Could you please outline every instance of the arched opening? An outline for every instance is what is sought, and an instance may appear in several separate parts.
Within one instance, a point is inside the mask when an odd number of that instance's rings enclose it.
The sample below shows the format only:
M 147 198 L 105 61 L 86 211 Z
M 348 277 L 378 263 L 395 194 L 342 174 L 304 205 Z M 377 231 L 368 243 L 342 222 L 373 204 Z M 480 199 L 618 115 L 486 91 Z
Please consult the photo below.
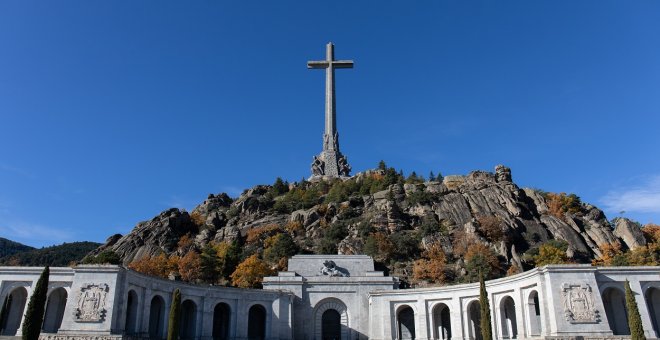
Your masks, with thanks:
M 231 315 L 231 311 L 229 305 L 225 303 L 219 303 L 214 307 L 213 324 L 213 328 L 212 335 L 214 340 L 224 340 L 229 338 L 229 328 Z
M 185 300 L 181 305 L 181 315 L 179 333 L 180 339 L 184 340 L 189 339 L 195 339 L 196 333 L 196 314 L 197 310 L 196 305 L 193 301 L 189 300 Z
M 2 318 L 0 325 L 0 334 L 3 335 L 14 336 L 19 328 L 20 327 L 27 298 L 27 290 L 23 287 L 18 287 L 11 292 L 5 299 L 2 312 L 0 314 Z
M 60 287 L 53 290 L 50 294 L 47 301 L 42 328 L 43 332 L 48 333 L 57 333 L 61 325 L 67 300 L 68 295 L 65 289 Z
M 265 338 L 266 328 L 266 310 L 262 305 L 256 304 L 251 307 L 248 314 L 248 339 L 253 340 L 261 340 Z
M 351 331 L 349 325 L 348 311 L 346 306 L 341 300 L 334 298 L 327 298 L 317 303 L 314 309 L 314 333 L 313 338 L 318 339 L 340 339 L 347 340 L 351 339 Z
M 415 327 L 414 312 L 412 308 L 408 306 L 403 306 L 397 313 L 397 325 L 398 339 L 415 339 Z
M 656 334 L 656 338 L 660 336 L 660 289 L 652 287 L 647 290 L 645 294 L 645 298 L 654 330 Z
M 515 302 L 510 296 L 506 296 L 501 300 L 500 305 L 500 319 L 502 338 L 507 339 L 513 339 L 517 338 L 517 327 L 515 311 Z
M 527 302 L 527 312 L 529 320 L 528 330 L 529 336 L 536 336 L 541 335 L 542 331 L 541 320 L 541 316 L 539 300 L 537 291 L 533 290 L 529 295 Z
M 433 314 L 433 338 L 442 340 L 451 339 L 451 334 L 450 311 L 448 305 L 441 303 L 434 306 L 432 314 Z
M 479 301 L 476 300 L 469 303 L 468 308 L 468 339 L 482 340 L 481 332 L 480 323 L 481 318 L 480 307 Z
M 322 315 L 322 340 L 341 340 L 341 316 L 339 312 L 333 309 L 327 309 Z
M 606 314 L 607 316 L 610 327 L 614 335 L 630 335 L 627 318 L 627 312 L 625 306 L 625 298 L 623 293 L 621 290 L 614 288 L 609 288 L 604 291 L 602 296 Z
M 149 337 L 152 339 L 162 339 L 164 331 L 165 304 L 163 298 L 157 295 L 152 298 L 150 307 L 149 322 Z
M 137 317 L 137 308 L 138 300 L 137 295 L 134 290 L 129 290 L 127 298 L 126 316 L 125 325 L 125 334 L 132 335 L 136 333 Z

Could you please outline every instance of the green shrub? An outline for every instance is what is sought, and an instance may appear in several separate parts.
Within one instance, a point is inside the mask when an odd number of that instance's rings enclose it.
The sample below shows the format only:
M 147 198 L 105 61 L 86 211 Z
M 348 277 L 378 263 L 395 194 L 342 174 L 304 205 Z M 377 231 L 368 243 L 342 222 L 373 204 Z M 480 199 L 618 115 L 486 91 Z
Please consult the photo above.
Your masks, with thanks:
M 418 256 L 420 252 L 419 244 L 420 242 L 419 236 L 415 232 L 409 231 L 401 231 L 403 232 L 392 233 L 389 237 L 394 246 L 394 255 L 395 259 L 402 260 L 406 260 L 414 258 Z
M 117 265 L 122 263 L 121 258 L 112 250 L 105 250 L 95 256 L 88 256 L 83 259 L 82 264 L 110 264 Z
M 264 259 L 272 263 L 277 263 L 282 257 L 287 258 L 294 255 L 299 251 L 298 247 L 291 236 L 286 233 L 280 233 L 266 240 L 266 247 L 264 251 Z

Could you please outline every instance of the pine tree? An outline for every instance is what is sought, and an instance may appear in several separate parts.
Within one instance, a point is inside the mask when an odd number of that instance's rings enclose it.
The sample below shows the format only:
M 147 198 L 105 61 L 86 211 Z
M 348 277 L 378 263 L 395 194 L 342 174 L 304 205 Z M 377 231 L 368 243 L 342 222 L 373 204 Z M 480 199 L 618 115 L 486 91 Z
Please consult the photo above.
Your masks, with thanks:
M 8 316 L 8 311 L 12 301 L 12 296 L 11 294 L 6 297 L 2 306 L 0 306 L 1 310 L 0 311 L 0 333 L 1 335 L 4 330 L 1 326 L 6 325 L 7 320 Z
M 37 282 L 33 293 L 28 305 L 22 329 L 22 340 L 38 340 L 41 330 L 47 297 L 48 284 L 49 278 L 49 268 L 47 265 L 43 271 Z
M 629 327 L 631 334 L 631 340 L 646 340 L 637 304 L 628 280 L 625 280 L 625 290 L 626 308 L 628 312 L 628 321 Z
M 200 277 L 203 282 L 210 283 L 216 283 L 219 275 L 219 271 L 220 261 L 217 255 L 216 249 L 212 247 L 209 242 L 202 250 L 200 257 Z
M 179 326 L 181 315 L 181 294 L 178 288 L 173 292 L 173 299 L 169 315 L 168 329 L 167 340 L 177 340 L 179 337 Z
M 435 181 L 436 179 L 435 175 L 434 175 L 433 171 L 430 171 L 429 177 L 429 181 Z
M 275 196 L 279 196 L 286 193 L 289 189 L 288 187 L 288 183 L 284 182 L 281 177 L 277 177 L 275 182 L 274 183 L 271 188 L 271 193 Z
M 480 321 L 480 325 L 482 340 L 492 340 L 492 332 L 490 320 L 490 309 L 487 292 L 486 292 L 484 280 L 483 275 L 480 275 L 480 295 L 479 299 L 480 307 L 480 314 L 481 318 Z

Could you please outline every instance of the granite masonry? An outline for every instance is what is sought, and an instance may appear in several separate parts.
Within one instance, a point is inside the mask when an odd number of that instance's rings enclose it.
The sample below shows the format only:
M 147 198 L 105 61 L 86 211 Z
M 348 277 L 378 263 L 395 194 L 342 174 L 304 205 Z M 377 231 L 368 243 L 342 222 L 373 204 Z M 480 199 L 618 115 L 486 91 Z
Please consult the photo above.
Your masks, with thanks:
M 289 260 L 288 271 L 264 279 L 264 289 L 246 289 L 190 284 L 147 276 L 119 266 L 104 265 L 51 268 L 51 273 L 42 339 L 85 339 L 94 340 L 117 339 L 162 339 L 166 337 L 169 308 L 174 288 L 182 291 L 182 310 L 180 337 L 186 339 L 479 339 L 478 283 L 419 289 L 398 289 L 398 280 L 375 270 L 371 257 L 358 255 L 297 255 Z M 624 281 L 629 280 L 638 304 L 647 338 L 657 338 L 660 333 L 660 267 L 595 267 L 588 265 L 553 265 L 534 269 L 517 275 L 485 282 L 490 301 L 493 330 L 496 339 L 629 339 L 624 298 Z M 42 268 L 30 267 L 0 267 L 1 334 L 6 337 L 20 334 L 25 309 Z
M 335 81 L 334 77 L 335 73 L 335 69 L 348 68 L 352 68 L 354 63 L 350 60 L 334 60 L 334 46 L 331 42 L 326 45 L 326 59 L 321 61 L 309 61 L 307 65 L 309 69 L 324 69 L 326 73 L 325 108 L 325 132 L 323 138 L 323 150 L 319 156 L 314 156 L 311 167 L 312 175 L 311 179 L 346 177 L 350 175 L 351 168 L 346 158 L 339 150 L 339 137 L 336 125 L 336 102 Z

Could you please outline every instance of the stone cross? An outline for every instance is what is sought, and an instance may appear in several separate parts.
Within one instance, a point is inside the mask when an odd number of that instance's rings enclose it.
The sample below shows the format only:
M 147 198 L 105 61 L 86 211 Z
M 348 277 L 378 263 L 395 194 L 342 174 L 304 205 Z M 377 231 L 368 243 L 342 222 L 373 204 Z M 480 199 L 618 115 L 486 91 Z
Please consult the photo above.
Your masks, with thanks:
M 349 60 L 334 60 L 334 46 L 331 42 L 326 45 L 326 60 L 318 61 L 309 61 L 306 66 L 310 69 L 326 69 L 325 128 L 323 150 L 320 156 L 315 156 L 312 165 L 312 173 L 313 177 L 322 176 L 332 177 L 349 176 L 351 168 L 348 164 L 346 158 L 339 152 L 338 134 L 336 126 L 336 111 L 335 86 L 334 73 L 336 68 L 353 68 L 353 61 Z

